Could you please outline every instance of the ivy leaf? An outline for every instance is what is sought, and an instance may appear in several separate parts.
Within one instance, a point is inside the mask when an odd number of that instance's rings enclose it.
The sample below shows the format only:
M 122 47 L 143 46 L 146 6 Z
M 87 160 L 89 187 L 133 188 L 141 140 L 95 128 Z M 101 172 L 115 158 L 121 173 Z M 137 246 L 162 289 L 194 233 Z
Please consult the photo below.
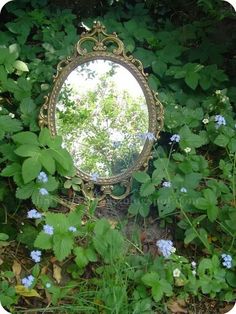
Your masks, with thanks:
M 70 254 L 73 247 L 73 242 L 74 244 L 73 238 L 68 234 L 56 234 L 53 238 L 53 250 L 56 257 L 59 261 L 61 261 L 63 260 Z
M 23 163 L 22 168 L 22 176 L 25 183 L 27 183 L 36 178 L 41 170 L 42 166 L 37 157 L 29 157 L 31 158 L 27 158 Z

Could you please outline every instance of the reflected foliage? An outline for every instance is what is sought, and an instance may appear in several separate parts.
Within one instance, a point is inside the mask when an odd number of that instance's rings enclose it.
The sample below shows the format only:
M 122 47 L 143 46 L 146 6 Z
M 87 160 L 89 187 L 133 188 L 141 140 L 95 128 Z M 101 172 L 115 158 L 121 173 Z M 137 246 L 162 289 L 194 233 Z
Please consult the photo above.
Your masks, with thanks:
M 143 135 L 148 131 L 148 112 L 143 93 L 135 78 L 122 66 L 106 60 L 98 60 L 81 65 L 71 73 L 63 85 L 58 100 L 56 114 L 56 124 L 57 132 L 63 136 L 64 145 L 72 154 L 76 167 L 85 172 L 93 175 L 95 181 L 96 179 L 95 174 L 102 177 L 113 176 L 121 173 L 134 164 L 143 148 L 145 139 Z M 127 76 L 121 81 L 123 74 Z M 124 84 L 128 84 L 128 90 Z

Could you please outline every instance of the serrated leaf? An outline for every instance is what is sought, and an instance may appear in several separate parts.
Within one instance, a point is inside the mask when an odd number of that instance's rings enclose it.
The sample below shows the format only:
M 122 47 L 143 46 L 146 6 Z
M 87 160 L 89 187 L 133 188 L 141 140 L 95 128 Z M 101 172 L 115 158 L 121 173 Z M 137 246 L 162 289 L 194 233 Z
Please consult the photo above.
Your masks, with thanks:
M 22 169 L 22 176 L 25 183 L 27 183 L 36 178 L 41 170 L 42 166 L 38 159 L 39 158 L 31 157 L 27 159 L 23 162 Z
M 140 189 L 140 195 L 144 197 L 147 196 L 148 196 L 155 192 L 155 185 L 151 182 L 145 182 L 147 183 L 143 183 Z
M 35 189 L 35 185 L 34 182 L 31 182 L 21 187 L 18 187 L 16 191 L 16 197 L 20 199 L 27 199 L 31 197 Z
M 53 250 L 56 257 L 59 261 L 61 261 L 63 260 L 70 254 L 73 247 L 74 242 L 70 234 L 58 234 L 53 237 Z
M 22 296 L 27 297 L 36 297 L 41 298 L 41 297 L 35 289 L 29 289 L 22 285 L 18 285 L 16 286 L 15 287 L 16 293 Z
M 7 166 L 2 170 L 1 175 L 2 176 L 6 177 L 13 176 L 17 173 L 21 172 L 21 168 L 20 164 L 16 163 L 13 163 Z
M 23 72 L 28 72 L 29 70 L 27 64 L 25 62 L 18 60 L 16 60 L 13 65 L 15 69 L 16 69 Z
M 226 147 L 229 142 L 229 137 L 228 137 L 223 134 L 219 134 L 214 141 L 214 145 L 215 144 L 221 147 Z
M 82 247 L 77 247 L 74 249 L 74 253 L 76 257 L 75 260 L 75 261 L 78 267 L 81 268 L 85 267 L 89 262 L 89 261 L 85 254 L 85 249 Z
M 48 150 L 42 150 L 40 155 L 39 158 L 40 161 L 42 165 L 50 174 L 54 174 L 55 172 L 55 162 L 50 153 Z
M 38 235 L 34 243 L 34 246 L 41 249 L 51 249 L 53 245 L 52 240 L 52 236 L 48 234 L 47 234 L 43 231 L 41 231 Z
M 141 183 L 145 183 L 149 181 L 150 181 L 150 176 L 145 172 L 138 171 L 138 172 L 133 173 L 133 178 L 134 176 L 135 180 Z

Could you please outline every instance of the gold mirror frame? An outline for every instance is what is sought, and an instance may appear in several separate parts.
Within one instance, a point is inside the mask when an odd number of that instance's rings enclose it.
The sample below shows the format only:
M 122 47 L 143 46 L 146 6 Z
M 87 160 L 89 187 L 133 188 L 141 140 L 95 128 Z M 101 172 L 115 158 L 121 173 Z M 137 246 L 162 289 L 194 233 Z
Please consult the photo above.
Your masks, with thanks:
M 148 74 L 144 73 L 143 65 L 140 61 L 132 56 L 125 53 L 125 48 L 123 43 L 115 33 L 107 34 L 104 26 L 99 22 L 95 22 L 93 27 L 90 31 L 81 34 L 81 37 L 76 46 L 75 52 L 73 56 L 59 62 L 57 66 L 57 72 L 54 78 L 54 85 L 51 94 L 45 97 L 46 101 L 41 108 L 39 116 L 39 123 L 40 127 L 48 127 L 53 137 L 56 135 L 55 114 L 57 99 L 61 88 L 68 76 L 76 67 L 89 61 L 101 59 L 102 60 L 110 60 L 123 66 L 135 77 L 143 91 L 148 109 L 149 123 L 148 132 L 152 134 L 158 139 L 159 133 L 163 126 L 163 107 L 157 97 L 157 93 L 153 92 L 148 85 L 147 80 Z M 94 189 L 97 184 L 102 192 L 100 199 L 108 195 L 115 199 L 123 199 L 130 193 L 131 178 L 133 172 L 147 168 L 149 159 L 151 158 L 151 152 L 154 140 L 146 139 L 142 150 L 136 162 L 129 168 L 121 174 L 109 177 L 99 177 L 95 182 L 90 175 L 77 168 L 77 176 L 83 180 L 82 189 L 85 196 L 94 197 Z M 121 195 L 117 196 L 112 194 L 113 186 L 118 183 L 125 187 L 125 192 Z M 83 46 L 87 41 L 92 43 L 91 51 L 87 51 Z M 116 46 L 109 52 L 109 44 Z

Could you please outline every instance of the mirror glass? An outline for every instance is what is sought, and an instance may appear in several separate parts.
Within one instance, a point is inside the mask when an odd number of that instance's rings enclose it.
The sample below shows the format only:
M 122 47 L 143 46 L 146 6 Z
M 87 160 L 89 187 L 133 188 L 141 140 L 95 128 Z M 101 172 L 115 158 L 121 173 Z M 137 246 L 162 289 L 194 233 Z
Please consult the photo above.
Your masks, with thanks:
M 73 156 L 75 166 L 80 170 L 91 176 L 91 179 L 95 181 L 100 177 L 109 177 L 121 174 L 133 165 L 142 151 L 148 132 L 148 109 L 143 91 L 135 77 L 122 65 L 106 59 L 98 59 L 81 64 L 70 73 L 64 82 L 61 89 L 57 100 L 55 118 L 56 132 L 63 137 L 63 144 Z

